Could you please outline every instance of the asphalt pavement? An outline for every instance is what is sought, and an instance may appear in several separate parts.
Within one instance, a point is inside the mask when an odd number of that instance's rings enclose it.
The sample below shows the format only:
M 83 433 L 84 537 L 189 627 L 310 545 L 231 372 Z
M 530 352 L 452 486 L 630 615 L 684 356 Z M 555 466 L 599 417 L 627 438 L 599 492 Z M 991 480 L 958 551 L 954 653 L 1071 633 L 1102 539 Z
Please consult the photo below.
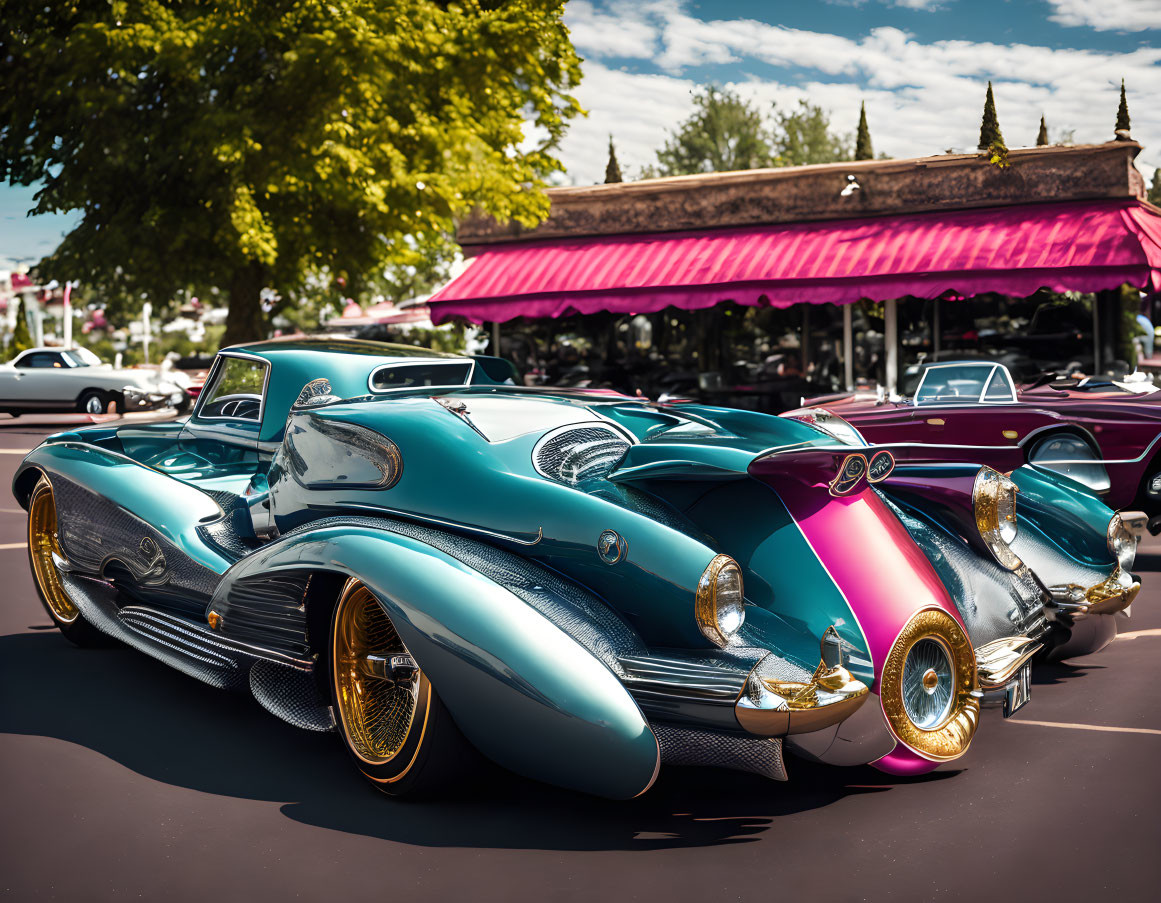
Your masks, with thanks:
M 655 786 L 640 800 L 612 802 L 558 790 L 491 769 L 451 799 L 423 802 L 395 801 L 369 788 L 351 767 L 336 737 L 299 731 L 270 716 L 252 700 L 211 689 L 127 648 L 79 650 L 59 636 L 35 596 L 26 558 L 24 513 L 8 492 L 20 456 L 47 434 L 84 418 L 8 418 L 0 414 L 0 898 L 18 900 L 396 900 L 777 900 L 785 898 L 827 900 L 1157 900 L 1161 871 L 1161 540 L 1146 539 L 1138 559 L 1144 587 L 1116 642 L 1095 656 L 1035 671 L 1031 702 L 1009 721 L 988 709 L 968 755 L 920 779 L 898 779 L 867 768 L 828 768 L 789 758 L 787 784 L 718 770 L 664 768 Z

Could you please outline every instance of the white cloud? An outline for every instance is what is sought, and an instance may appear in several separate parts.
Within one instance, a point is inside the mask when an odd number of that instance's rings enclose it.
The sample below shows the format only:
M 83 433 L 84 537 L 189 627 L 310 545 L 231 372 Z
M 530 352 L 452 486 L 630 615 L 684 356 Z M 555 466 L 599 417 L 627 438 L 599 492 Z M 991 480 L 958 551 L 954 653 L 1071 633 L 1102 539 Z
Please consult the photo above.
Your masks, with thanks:
M 1065 26 L 1087 26 L 1099 31 L 1136 31 L 1161 29 L 1161 0 L 1047 0 L 1056 9 L 1049 19 Z
M 895 27 L 879 27 L 857 39 L 766 24 L 755 20 L 701 21 L 686 14 L 680 0 L 657 0 L 646 5 L 612 7 L 610 16 L 623 9 L 642 25 L 655 28 L 653 64 L 666 74 L 619 71 L 590 60 L 577 96 L 591 116 L 573 125 L 561 150 L 572 180 L 582 184 L 602 179 L 609 133 L 614 134 L 621 164 L 630 174 L 653 160 L 666 135 L 691 113 L 691 94 L 697 84 L 682 75 L 687 67 L 723 65 L 721 81 L 763 104 L 789 105 L 804 97 L 830 111 L 836 129 L 851 132 L 857 123 L 859 103 L 865 99 L 875 148 L 898 158 L 936 154 L 950 148 L 968 151 L 976 147 L 986 81 L 993 80 L 1000 123 L 1010 147 L 1032 145 L 1042 113 L 1053 135 L 1073 129 L 1078 143 L 1111 140 L 1121 77 L 1126 78 L 1135 137 L 1147 146 L 1137 165 L 1148 176 L 1161 159 L 1161 116 L 1148 101 L 1147 86 L 1161 80 L 1161 48 L 1141 47 L 1125 53 L 953 40 L 922 43 Z M 766 64 L 785 71 L 770 77 L 746 76 L 748 62 Z
M 916 10 L 933 10 L 943 5 L 944 0 L 891 0 L 891 5 Z
M 609 12 L 596 9 L 588 0 L 574 0 L 567 6 L 567 22 L 574 45 L 584 57 L 651 58 L 654 54 L 658 32 L 657 28 L 640 15 L 646 10 L 637 5 L 623 2 L 614 4 Z

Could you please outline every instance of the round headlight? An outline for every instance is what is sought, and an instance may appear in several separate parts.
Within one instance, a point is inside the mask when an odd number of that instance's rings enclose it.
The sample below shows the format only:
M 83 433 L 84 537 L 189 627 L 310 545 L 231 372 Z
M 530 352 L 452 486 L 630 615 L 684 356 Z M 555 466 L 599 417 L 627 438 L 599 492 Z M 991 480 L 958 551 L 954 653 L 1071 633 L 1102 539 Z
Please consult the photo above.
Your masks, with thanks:
M 700 629 L 705 636 L 717 645 L 724 647 L 743 625 L 745 619 L 743 582 L 740 566 L 728 555 L 718 555 L 710 563 L 700 578 L 695 599 L 695 615 Z
M 969 639 L 960 624 L 944 610 L 932 608 L 916 612 L 903 628 L 887 656 L 880 677 L 880 701 L 891 730 L 902 743 L 923 757 L 935 761 L 955 759 L 967 750 L 978 724 L 979 704 L 974 692 L 977 688 L 976 659 Z
M 1121 569 L 1125 571 L 1131 571 L 1135 561 L 1137 546 L 1136 538 L 1123 521 L 1119 514 L 1115 514 L 1110 521 L 1107 532 L 1107 539 L 1109 551 L 1114 555 Z
M 1010 548 L 1010 543 L 1015 540 L 1018 530 L 1016 515 L 1016 495 L 1018 488 L 1012 480 L 987 466 L 981 468 L 976 477 L 973 488 L 973 505 L 976 524 L 981 537 L 998 562 L 1009 570 L 1017 570 L 1023 562 Z

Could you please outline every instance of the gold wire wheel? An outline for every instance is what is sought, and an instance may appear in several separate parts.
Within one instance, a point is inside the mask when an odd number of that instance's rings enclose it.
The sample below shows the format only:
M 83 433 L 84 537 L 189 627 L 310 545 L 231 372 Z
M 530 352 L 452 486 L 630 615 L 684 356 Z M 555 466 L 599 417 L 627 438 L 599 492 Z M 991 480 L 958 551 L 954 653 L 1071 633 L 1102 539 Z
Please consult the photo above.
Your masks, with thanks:
M 42 480 L 34 489 L 29 505 L 28 530 L 28 546 L 33 572 L 42 596 L 53 617 L 62 624 L 72 624 L 80 614 L 61 584 L 53 556 L 63 558 L 59 543 L 55 502 L 51 486 L 46 480 Z
M 352 580 L 345 587 L 336 610 L 332 656 L 337 705 L 346 737 L 357 757 L 374 766 L 390 762 L 405 746 L 413 728 L 422 725 L 426 715 L 418 710 L 429 697 L 429 688 L 423 675 L 376 598 L 362 583 Z

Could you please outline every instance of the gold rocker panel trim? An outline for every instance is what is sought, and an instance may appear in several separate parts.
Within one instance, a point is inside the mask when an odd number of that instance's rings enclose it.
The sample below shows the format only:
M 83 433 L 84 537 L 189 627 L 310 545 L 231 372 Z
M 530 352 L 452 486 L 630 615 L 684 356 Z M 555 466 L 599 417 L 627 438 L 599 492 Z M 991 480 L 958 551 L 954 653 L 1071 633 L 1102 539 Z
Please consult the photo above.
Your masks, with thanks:
M 900 741 L 922 757 L 935 761 L 948 761 L 959 757 L 967 751 L 978 725 L 980 708 L 977 696 L 977 667 L 975 655 L 966 633 L 955 619 L 941 609 L 923 609 L 913 615 L 896 639 L 885 662 L 880 680 L 881 704 L 891 730 Z M 945 719 L 930 730 L 920 729 L 910 718 L 905 708 L 903 694 L 903 675 L 909 652 L 918 643 L 928 637 L 944 646 L 950 657 L 955 685 L 953 702 Z

